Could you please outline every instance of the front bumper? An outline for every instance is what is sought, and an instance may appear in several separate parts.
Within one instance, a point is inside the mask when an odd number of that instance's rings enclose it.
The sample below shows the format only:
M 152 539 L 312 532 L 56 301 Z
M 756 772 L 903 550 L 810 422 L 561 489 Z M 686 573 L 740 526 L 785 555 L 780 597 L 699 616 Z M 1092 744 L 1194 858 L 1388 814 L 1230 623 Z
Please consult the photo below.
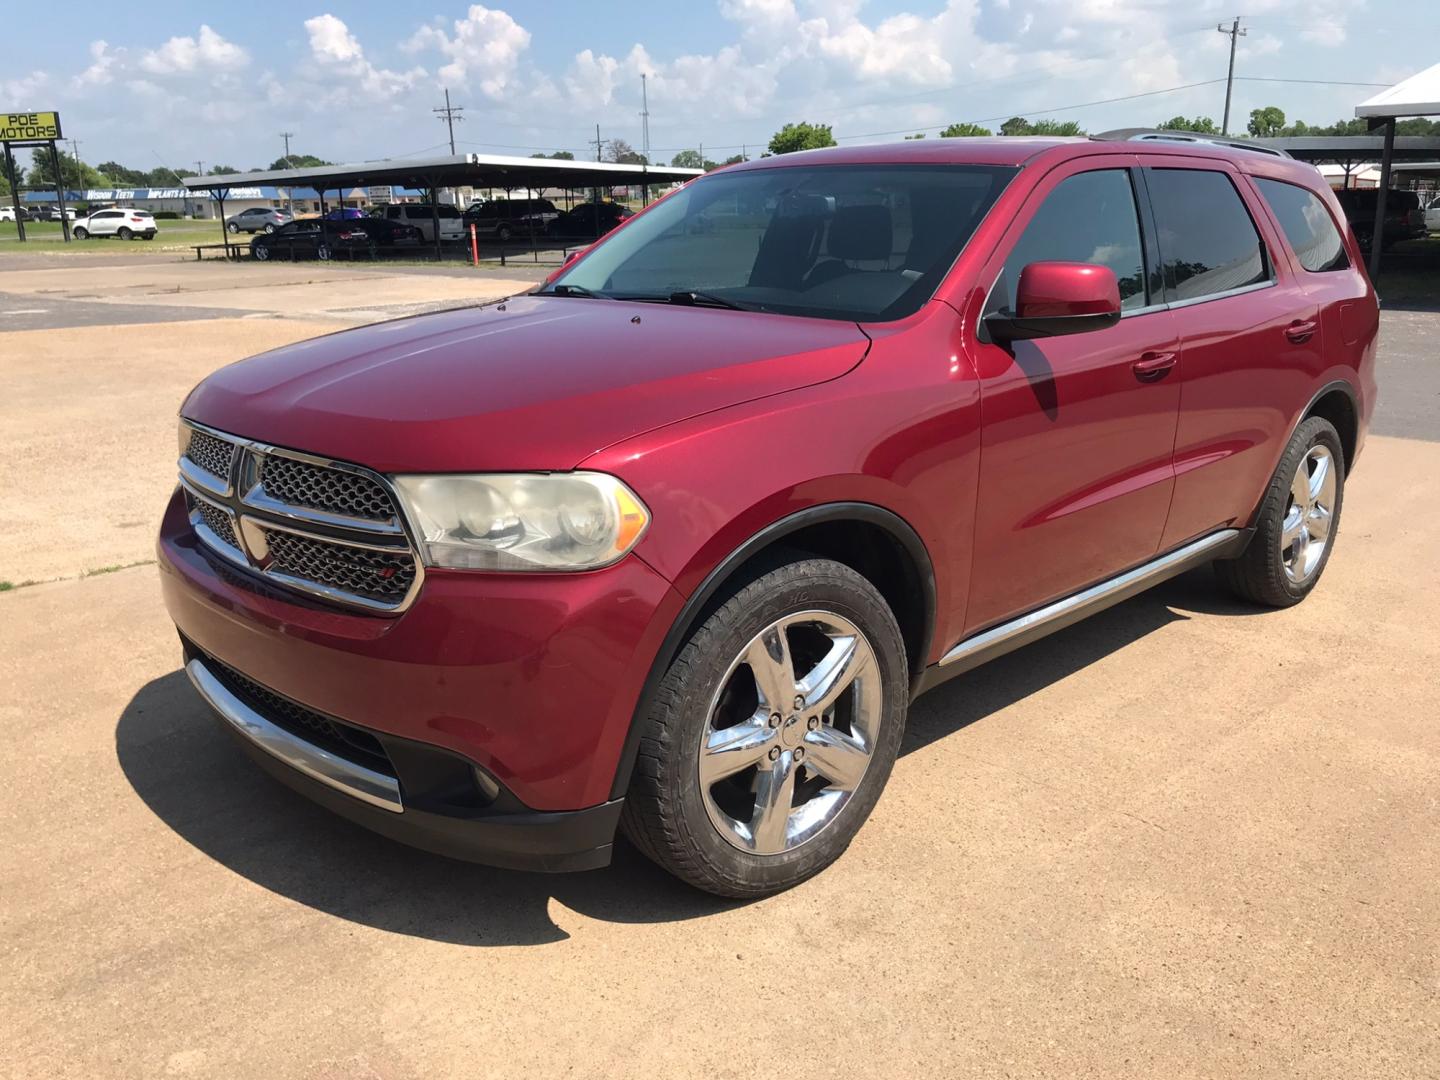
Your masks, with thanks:
M 286 591 L 225 564 L 198 544 L 178 496 L 167 509 L 157 549 L 167 609 L 187 643 L 187 670 L 228 726 L 267 770 L 317 801 L 377 831 L 430 850 L 496 865 L 568 870 L 603 864 L 620 810 L 610 792 L 644 678 L 681 600 L 662 577 L 636 557 L 588 574 L 476 574 L 432 572 L 410 610 L 395 618 L 353 613 Z M 396 789 L 402 812 L 324 778 L 324 764 L 276 753 L 277 744 L 216 696 L 190 662 L 233 671 L 302 708 L 332 717 L 391 747 L 453 756 L 493 777 L 502 797 L 491 805 L 459 808 L 412 796 L 402 769 Z

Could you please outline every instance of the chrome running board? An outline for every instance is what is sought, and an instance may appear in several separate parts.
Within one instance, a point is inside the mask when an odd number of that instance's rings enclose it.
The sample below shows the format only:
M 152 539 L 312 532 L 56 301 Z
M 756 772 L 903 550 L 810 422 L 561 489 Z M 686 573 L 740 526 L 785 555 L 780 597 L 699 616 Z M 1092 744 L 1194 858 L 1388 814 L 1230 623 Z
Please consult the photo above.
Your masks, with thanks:
M 212 708 L 240 734 L 258 747 L 294 768 L 331 787 L 370 804 L 395 813 L 402 813 L 404 809 L 397 779 L 343 758 L 304 740 L 271 722 L 232 693 L 199 659 L 195 658 L 186 663 L 186 672 L 196 689 Z
M 1135 568 L 1026 614 L 965 639 L 948 651 L 938 662 L 939 676 L 926 681 L 930 684 L 966 670 L 1076 622 L 1097 611 L 1127 599 L 1170 577 L 1220 556 L 1221 549 L 1243 537 L 1240 530 L 1226 529 L 1208 535 Z

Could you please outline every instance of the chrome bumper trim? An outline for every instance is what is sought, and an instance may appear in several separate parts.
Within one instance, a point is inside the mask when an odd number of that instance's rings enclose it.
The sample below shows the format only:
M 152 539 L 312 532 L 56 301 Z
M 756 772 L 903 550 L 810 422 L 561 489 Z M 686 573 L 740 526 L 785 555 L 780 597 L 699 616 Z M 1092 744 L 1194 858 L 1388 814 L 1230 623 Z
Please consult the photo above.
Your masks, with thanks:
M 257 746 L 294 768 L 329 786 L 370 804 L 395 813 L 402 813 L 404 809 L 397 780 L 334 754 L 310 743 L 276 725 L 246 704 L 221 683 L 199 658 L 187 662 L 186 673 L 198 692 L 231 726 Z

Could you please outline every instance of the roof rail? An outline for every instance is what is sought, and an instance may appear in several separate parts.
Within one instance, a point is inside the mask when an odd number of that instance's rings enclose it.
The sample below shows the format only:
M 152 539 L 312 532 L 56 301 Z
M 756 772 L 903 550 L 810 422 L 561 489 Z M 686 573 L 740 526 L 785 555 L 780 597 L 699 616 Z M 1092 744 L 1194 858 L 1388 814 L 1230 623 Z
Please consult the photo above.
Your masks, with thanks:
M 1291 158 L 1290 154 L 1281 149 L 1258 142 L 1219 135 L 1176 130 L 1136 128 L 1124 128 L 1092 135 L 1093 139 L 1108 141 L 1147 141 L 1218 145 L 1233 149 L 1263 154 L 1276 157 Z

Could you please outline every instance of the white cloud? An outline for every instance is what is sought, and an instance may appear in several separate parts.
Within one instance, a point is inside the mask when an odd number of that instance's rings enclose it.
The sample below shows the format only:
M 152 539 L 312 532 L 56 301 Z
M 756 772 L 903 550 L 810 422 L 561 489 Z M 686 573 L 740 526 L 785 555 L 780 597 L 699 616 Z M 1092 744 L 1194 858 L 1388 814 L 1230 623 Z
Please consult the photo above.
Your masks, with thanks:
M 201 71 L 236 71 L 248 65 L 250 57 L 245 49 L 227 40 L 207 25 L 201 24 L 197 37 L 183 36 L 172 37 L 157 49 L 144 53 L 138 65 L 149 74 L 168 75 Z
M 479 77 L 478 88 L 489 97 L 498 98 L 509 90 L 518 68 L 520 57 L 530 44 L 531 34 L 507 13 L 475 4 L 470 7 L 464 18 L 454 20 L 451 32 L 447 33 L 443 26 L 423 26 L 401 47 L 410 53 L 432 48 L 447 57 L 450 61 L 439 69 L 438 76 L 443 84 L 470 87 L 472 73 Z
M 73 83 L 77 89 L 108 84 L 114 77 L 113 70 L 123 54 L 123 50 L 113 50 L 105 40 L 101 39 L 92 42 L 87 48 L 92 62 L 74 78 Z
M 29 99 L 49 84 L 49 75 L 43 71 L 35 70 L 26 75 L 0 81 L 0 93 L 11 106 L 23 108 L 34 107 L 34 102 Z
M 349 99 L 351 89 L 371 101 L 393 102 L 396 96 L 414 87 L 427 74 L 422 67 L 403 72 L 377 67 L 365 56 L 363 47 L 344 22 L 332 14 L 327 13 L 305 20 L 304 25 L 308 35 L 311 59 L 324 73 L 322 80 L 326 83 L 321 100 L 330 105 L 339 106 Z M 338 85 L 333 81 L 336 75 L 346 76 L 347 83 Z

